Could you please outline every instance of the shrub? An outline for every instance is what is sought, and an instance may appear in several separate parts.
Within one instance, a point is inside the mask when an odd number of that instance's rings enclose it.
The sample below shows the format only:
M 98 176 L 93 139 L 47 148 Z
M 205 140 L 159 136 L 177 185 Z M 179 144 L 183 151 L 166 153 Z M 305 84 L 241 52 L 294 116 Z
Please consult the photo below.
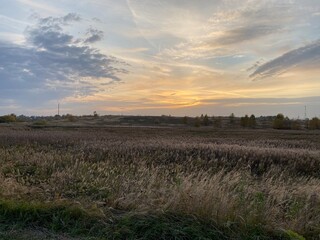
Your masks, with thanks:
M 313 118 L 309 121 L 308 128 L 312 130 L 319 129 L 320 129 L 320 120 L 316 117 Z
M 199 117 L 196 117 L 194 121 L 194 126 L 196 127 L 200 127 L 201 126 L 201 122 Z
M 299 121 L 297 119 L 296 121 L 292 121 L 291 124 L 291 129 L 296 130 L 300 130 L 301 129 L 301 125 Z
M 280 113 L 276 116 L 276 117 L 273 122 L 273 128 L 276 129 L 290 129 L 291 127 L 291 122 L 289 118 L 288 117 L 284 117 L 284 115 Z
M 183 118 L 183 124 L 187 125 L 188 123 L 188 117 L 186 116 L 184 117 Z
M 70 114 L 67 114 L 66 117 L 69 122 L 76 122 L 77 120 L 78 119 L 74 116 Z
M 38 126 L 42 126 L 47 125 L 47 121 L 43 119 L 44 120 L 38 120 L 33 123 L 33 125 Z
M 221 117 L 215 117 L 213 121 L 214 127 L 221 128 L 222 126 L 222 122 Z
M 11 115 L 7 115 L 0 117 L 0 123 L 7 123 L 16 122 L 17 120 L 17 118 L 15 114 L 9 114 Z

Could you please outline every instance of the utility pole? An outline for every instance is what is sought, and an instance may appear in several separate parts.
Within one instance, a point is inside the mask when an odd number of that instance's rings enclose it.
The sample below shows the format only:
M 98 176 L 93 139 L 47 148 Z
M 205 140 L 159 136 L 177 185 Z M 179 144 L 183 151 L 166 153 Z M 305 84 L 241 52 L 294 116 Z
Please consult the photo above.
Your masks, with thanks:
M 58 103 L 58 116 L 60 116 L 60 103 Z
M 305 119 L 307 119 L 307 106 L 305 106 L 305 113 L 304 116 L 305 114 Z

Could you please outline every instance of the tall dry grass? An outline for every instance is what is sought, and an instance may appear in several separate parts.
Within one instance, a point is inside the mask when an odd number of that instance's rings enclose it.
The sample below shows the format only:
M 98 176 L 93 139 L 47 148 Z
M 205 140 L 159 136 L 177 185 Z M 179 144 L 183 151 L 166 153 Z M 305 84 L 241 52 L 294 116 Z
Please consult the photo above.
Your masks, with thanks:
M 81 204 L 96 203 L 103 211 L 111 208 L 137 212 L 171 212 L 190 215 L 220 224 L 235 225 L 254 225 L 261 224 L 271 229 L 290 229 L 306 236 L 315 236 L 320 233 L 320 159 L 319 142 L 314 136 L 303 133 L 295 137 L 260 132 L 260 139 L 255 138 L 254 132 L 240 133 L 235 132 L 223 133 L 211 133 L 176 130 L 165 130 L 161 132 L 155 129 L 108 129 L 104 131 L 85 130 L 68 132 L 59 130 L 45 131 L 24 131 L 2 130 L 0 134 L 0 193 L 3 198 L 49 201 L 67 199 Z

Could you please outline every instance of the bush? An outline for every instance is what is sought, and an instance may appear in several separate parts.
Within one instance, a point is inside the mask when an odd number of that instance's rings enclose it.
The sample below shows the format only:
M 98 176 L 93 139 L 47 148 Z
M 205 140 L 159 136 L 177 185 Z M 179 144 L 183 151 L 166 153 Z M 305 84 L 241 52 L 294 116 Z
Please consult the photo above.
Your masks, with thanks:
M 183 124 L 187 125 L 188 123 L 188 117 L 186 116 L 184 117 L 183 118 Z
M 11 115 L 7 115 L 0 117 L 0 123 L 7 123 L 16 122 L 17 120 L 17 118 L 15 114 L 9 114 Z
M 207 117 L 207 113 L 202 119 L 202 124 L 205 126 L 209 126 L 210 125 L 210 121 L 208 115 Z
M 44 120 L 38 120 L 33 123 L 33 125 L 38 126 L 42 126 L 47 125 L 47 121 L 43 119 Z
M 196 117 L 194 121 L 194 126 L 196 127 L 200 127 L 201 126 L 201 122 L 199 117 Z
M 301 130 L 301 125 L 299 121 L 297 119 L 296 121 L 292 121 L 291 124 L 291 129 L 296 130 Z
M 222 121 L 221 117 L 215 117 L 213 121 L 214 127 L 221 128 L 222 126 Z
M 291 129 L 291 122 L 289 118 L 288 117 L 284 117 L 284 115 L 280 113 L 276 116 L 276 117 L 273 122 L 273 128 L 276 129 Z
M 315 117 L 309 121 L 308 128 L 312 130 L 319 129 L 320 129 L 320 119 L 319 119 L 316 117 Z
M 76 122 L 77 120 L 78 119 L 74 116 L 70 114 L 67 114 L 66 117 L 69 122 Z

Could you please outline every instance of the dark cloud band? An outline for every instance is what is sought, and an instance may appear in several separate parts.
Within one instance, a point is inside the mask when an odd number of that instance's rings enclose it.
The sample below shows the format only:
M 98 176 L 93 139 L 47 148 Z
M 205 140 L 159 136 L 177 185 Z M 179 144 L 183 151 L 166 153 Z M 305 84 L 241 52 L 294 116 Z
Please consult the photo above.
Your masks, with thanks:
M 27 44 L 21 45 L 4 42 L 0 43 L 0 72 L 1 88 L 0 92 L 19 91 L 22 96 L 33 89 L 40 89 L 50 91 L 53 89 L 60 90 L 66 95 L 70 95 L 74 93 L 81 94 L 89 94 L 98 90 L 102 85 L 120 81 L 120 75 L 127 72 L 123 67 L 124 63 L 113 57 L 102 53 L 97 49 L 90 46 L 87 44 L 102 40 L 103 32 L 91 28 L 87 35 L 87 39 L 83 41 L 64 31 L 64 26 L 76 21 L 81 21 L 81 17 L 76 14 L 71 14 L 58 18 L 53 17 L 39 18 L 37 24 L 26 29 L 26 34 Z M 94 82 L 98 79 L 101 86 Z
M 300 68 L 319 68 L 320 64 L 320 39 L 318 41 L 297 49 L 288 52 L 279 57 L 276 58 L 258 67 L 250 76 L 252 78 L 258 79 L 275 76 L 285 72 L 291 69 Z

